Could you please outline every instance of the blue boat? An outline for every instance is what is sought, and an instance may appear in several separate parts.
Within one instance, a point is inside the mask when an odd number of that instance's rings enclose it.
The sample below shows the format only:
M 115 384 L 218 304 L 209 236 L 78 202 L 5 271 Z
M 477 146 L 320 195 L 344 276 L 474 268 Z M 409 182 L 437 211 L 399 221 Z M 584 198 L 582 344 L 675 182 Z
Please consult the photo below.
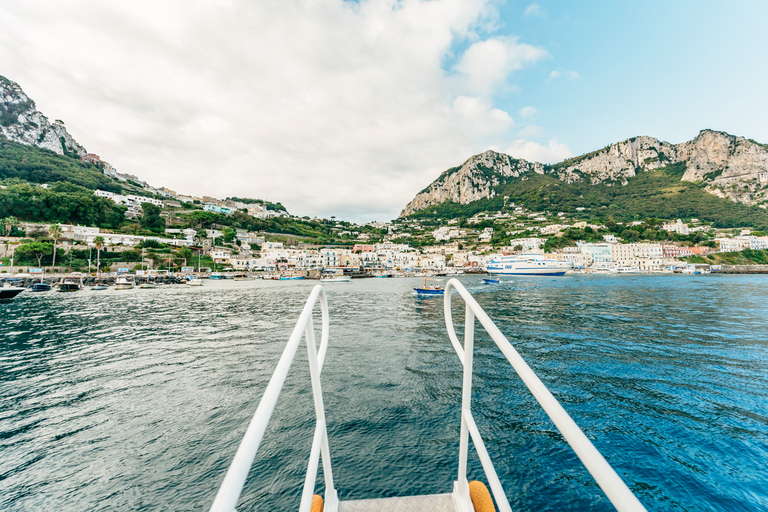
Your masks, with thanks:
M 36 292 L 50 291 L 53 287 L 51 285 L 46 283 L 41 282 L 39 283 L 32 284 L 31 291 Z
M 499 284 L 501 280 L 497 279 L 483 279 L 483 284 Z
M 423 288 L 414 288 L 414 289 L 418 295 L 444 295 L 444 288 L 436 284 L 427 285 L 428 280 L 425 275 L 425 280 Z

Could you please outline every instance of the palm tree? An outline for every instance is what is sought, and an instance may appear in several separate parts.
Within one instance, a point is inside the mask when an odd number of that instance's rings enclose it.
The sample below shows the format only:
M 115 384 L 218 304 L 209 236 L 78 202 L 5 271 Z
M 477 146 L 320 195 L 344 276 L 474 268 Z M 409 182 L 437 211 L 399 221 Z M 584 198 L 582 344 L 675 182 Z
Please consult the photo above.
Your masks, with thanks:
M 95 247 L 97 248 L 97 272 L 99 279 L 100 283 L 100 252 L 101 248 L 103 248 L 105 244 L 105 239 L 101 236 L 95 237 L 93 242 Z
M 53 239 L 53 253 L 52 272 L 55 272 L 56 245 L 56 243 L 61 237 L 62 230 L 60 224 L 54 224 L 49 227 L 48 232 L 49 236 Z
M 18 219 L 13 216 L 9 216 L 1 220 L 0 224 L 2 224 L 4 229 L 4 233 L 7 237 L 12 231 L 14 226 L 18 225 L 19 223 Z

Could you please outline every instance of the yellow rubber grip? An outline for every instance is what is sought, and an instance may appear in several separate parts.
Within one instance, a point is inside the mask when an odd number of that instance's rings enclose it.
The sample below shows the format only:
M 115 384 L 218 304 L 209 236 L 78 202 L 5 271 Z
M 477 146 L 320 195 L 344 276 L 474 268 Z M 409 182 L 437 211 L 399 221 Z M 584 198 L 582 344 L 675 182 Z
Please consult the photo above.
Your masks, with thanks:
M 323 510 L 323 498 L 317 494 L 313 495 L 311 507 L 311 512 L 322 512 Z
M 469 488 L 470 496 L 475 512 L 495 512 L 495 509 L 491 495 L 485 484 L 479 481 L 469 482 Z

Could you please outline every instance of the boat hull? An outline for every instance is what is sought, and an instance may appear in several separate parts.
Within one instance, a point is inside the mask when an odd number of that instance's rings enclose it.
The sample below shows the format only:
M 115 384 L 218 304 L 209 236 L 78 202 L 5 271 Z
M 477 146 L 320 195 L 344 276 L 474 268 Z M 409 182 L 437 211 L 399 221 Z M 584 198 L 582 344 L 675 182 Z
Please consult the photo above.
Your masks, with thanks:
M 52 289 L 51 285 L 50 285 L 46 283 L 37 283 L 32 286 L 31 291 L 34 292 L 40 292 L 49 291 Z
M 414 288 L 414 289 L 418 295 L 443 295 L 444 293 L 444 289 L 428 289 Z
M 12 299 L 21 293 L 25 290 L 24 288 L 10 287 L 4 287 L 0 289 L 0 301 L 7 301 Z

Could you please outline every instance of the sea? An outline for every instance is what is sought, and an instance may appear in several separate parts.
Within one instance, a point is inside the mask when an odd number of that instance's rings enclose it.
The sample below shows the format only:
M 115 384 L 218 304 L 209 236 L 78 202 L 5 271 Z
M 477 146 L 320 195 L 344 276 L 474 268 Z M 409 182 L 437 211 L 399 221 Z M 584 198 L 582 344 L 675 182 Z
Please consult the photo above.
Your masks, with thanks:
M 315 281 L 222 281 L 206 281 L 203 287 L 167 286 L 151 289 L 30 293 L 0 305 L 0 511 L 200 511 L 210 506 Z M 482 285 L 482 276 L 467 275 L 459 279 L 649 511 L 768 511 L 768 276 L 720 275 L 650 275 L 535 277 L 502 277 L 500 284 Z M 322 374 L 333 476 L 341 500 L 450 492 L 458 469 L 462 368 L 447 335 L 441 297 L 418 298 L 413 291 L 423 279 L 361 279 L 325 285 L 330 311 L 330 343 Z M 482 327 L 477 323 L 472 411 L 513 511 L 613 510 L 612 506 Z M 236 510 L 297 510 L 315 424 L 306 348 L 301 344 Z M 488 482 L 470 443 L 469 478 Z M 463 334 L 463 303 L 453 296 L 456 331 Z M 315 492 L 325 489 L 321 470 Z

